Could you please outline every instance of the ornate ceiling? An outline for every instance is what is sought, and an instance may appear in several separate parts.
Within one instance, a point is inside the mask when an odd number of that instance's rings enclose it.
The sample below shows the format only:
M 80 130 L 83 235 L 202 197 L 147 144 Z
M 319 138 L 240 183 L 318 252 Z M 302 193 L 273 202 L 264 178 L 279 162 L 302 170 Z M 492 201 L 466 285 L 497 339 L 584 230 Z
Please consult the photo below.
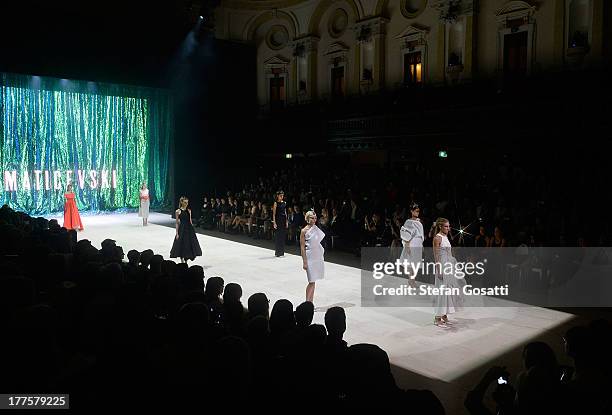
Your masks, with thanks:
M 221 0 L 221 6 L 224 7 L 237 9 L 256 10 L 260 10 L 277 9 L 284 8 L 305 2 L 309 0 Z

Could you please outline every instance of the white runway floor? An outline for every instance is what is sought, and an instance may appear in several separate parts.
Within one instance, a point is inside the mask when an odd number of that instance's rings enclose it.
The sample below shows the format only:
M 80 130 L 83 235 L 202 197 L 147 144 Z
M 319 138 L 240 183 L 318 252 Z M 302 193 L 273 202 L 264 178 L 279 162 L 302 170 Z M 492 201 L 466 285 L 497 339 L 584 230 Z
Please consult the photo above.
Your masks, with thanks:
M 475 384 L 490 365 L 501 363 L 507 364 L 509 359 L 517 361 L 522 346 L 533 339 L 543 339 L 550 343 L 560 342 L 564 324 L 573 319 L 573 315 L 548 309 L 532 307 L 469 308 L 450 317 L 457 323 L 451 330 L 434 327 L 432 309 L 422 308 L 360 308 L 360 269 L 326 262 L 326 279 L 317 283 L 314 305 L 323 310 L 316 313 L 314 322 L 323 324 L 324 309 L 334 305 L 345 306 L 347 317 L 347 331 L 345 339 L 349 344 L 362 343 L 375 343 L 388 353 L 398 385 L 404 388 L 432 389 L 442 399 L 448 414 L 463 413 L 463 400 L 466 392 Z M 286 254 L 284 258 L 276 258 L 271 250 L 198 234 L 203 253 L 194 263 L 204 266 L 206 277 L 217 275 L 223 277 L 226 283 L 235 282 L 242 286 L 244 294 L 242 301 L 245 305 L 249 296 L 256 292 L 265 292 L 272 303 L 281 298 L 287 298 L 296 306 L 305 299 L 306 276 L 299 256 Z M 121 214 L 83 216 L 85 230 L 78 235 L 78 239 L 88 239 L 99 249 L 101 241 L 107 238 L 115 239 L 124 251 L 149 249 L 168 258 L 175 230 L 151 222 L 168 222 L 169 216 L 156 213 L 151 214 L 149 226 L 144 227 L 135 213 Z M 509 367 L 512 375 L 516 375 L 521 366 Z

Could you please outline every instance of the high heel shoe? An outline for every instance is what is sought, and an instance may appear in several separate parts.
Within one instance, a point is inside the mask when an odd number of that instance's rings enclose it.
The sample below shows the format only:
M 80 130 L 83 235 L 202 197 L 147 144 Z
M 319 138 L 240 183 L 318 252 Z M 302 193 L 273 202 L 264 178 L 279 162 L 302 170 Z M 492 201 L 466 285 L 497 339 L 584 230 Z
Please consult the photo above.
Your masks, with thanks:
M 445 327 L 445 324 L 443 319 L 438 317 L 434 317 L 434 325 L 438 326 L 439 327 Z

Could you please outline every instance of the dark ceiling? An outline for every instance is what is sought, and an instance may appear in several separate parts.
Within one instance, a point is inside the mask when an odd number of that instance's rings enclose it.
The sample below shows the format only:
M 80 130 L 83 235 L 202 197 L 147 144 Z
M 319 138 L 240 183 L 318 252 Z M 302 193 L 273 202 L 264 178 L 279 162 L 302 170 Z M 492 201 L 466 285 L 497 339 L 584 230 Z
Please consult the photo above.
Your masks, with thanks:
M 57 2 L 38 3 L 34 2 L 16 2 L 0 6 L 2 21 L 0 25 L 0 71 L 42 75 L 73 79 L 79 79 L 160 86 L 164 86 L 167 66 L 193 24 L 194 12 L 186 1 L 171 1 L 160 4 L 154 1 L 124 0 L 99 1 L 94 4 L 84 2 L 78 3 L 61 0 Z

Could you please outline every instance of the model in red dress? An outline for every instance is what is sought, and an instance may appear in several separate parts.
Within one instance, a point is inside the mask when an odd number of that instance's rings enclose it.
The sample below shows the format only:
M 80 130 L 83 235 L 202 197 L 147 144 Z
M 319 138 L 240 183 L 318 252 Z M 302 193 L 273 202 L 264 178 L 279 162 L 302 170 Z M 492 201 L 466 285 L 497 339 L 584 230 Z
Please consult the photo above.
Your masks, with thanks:
M 72 190 L 72 185 L 68 184 L 67 189 L 65 195 L 64 218 L 63 227 L 69 230 L 73 229 L 84 230 L 83 226 L 76 203 L 75 194 Z

